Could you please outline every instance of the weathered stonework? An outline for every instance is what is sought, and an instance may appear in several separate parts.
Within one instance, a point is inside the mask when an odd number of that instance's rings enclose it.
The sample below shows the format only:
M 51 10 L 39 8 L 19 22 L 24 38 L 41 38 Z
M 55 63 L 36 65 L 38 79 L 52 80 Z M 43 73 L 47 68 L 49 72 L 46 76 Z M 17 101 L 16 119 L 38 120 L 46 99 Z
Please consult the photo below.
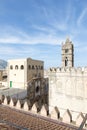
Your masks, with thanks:
M 62 44 L 62 67 L 73 67 L 74 65 L 74 50 L 72 42 L 68 39 L 70 38 L 67 38 L 65 44 Z
M 63 67 L 54 68 L 54 67 L 49 69 L 48 75 L 49 77 L 49 109 L 51 113 L 53 107 L 57 106 L 59 108 L 68 109 L 74 111 L 80 112 L 87 113 L 87 67 L 82 68 L 78 67 L 79 68 L 74 68 L 74 58 L 73 49 L 73 45 L 68 38 L 65 43 L 62 47 L 62 58 L 67 56 L 68 60 L 67 66 L 65 66 L 65 62 L 63 58 L 62 61 L 62 65 Z M 65 53 L 64 54 L 65 49 L 70 49 L 65 51 L 67 52 Z M 71 61 L 69 58 L 71 57 Z M 69 56 L 68 54 L 70 54 L 70 57 Z
M 44 78 L 38 77 L 39 78 L 35 78 L 31 80 L 28 84 L 27 91 L 27 97 L 32 103 L 32 104 L 36 102 L 38 102 L 40 107 L 44 104 L 48 104 L 48 78 Z
M 87 68 L 81 69 L 83 68 L 76 68 L 78 69 L 73 68 L 67 69 L 69 68 L 56 68 L 56 71 L 54 71 L 54 68 L 51 68 L 51 70 L 49 70 L 49 105 L 51 109 L 51 106 L 57 106 L 61 108 L 61 107 L 67 109 L 67 108 L 71 110 L 82 112 L 87 112 L 87 71 L 84 71 L 86 70 L 87 70 Z

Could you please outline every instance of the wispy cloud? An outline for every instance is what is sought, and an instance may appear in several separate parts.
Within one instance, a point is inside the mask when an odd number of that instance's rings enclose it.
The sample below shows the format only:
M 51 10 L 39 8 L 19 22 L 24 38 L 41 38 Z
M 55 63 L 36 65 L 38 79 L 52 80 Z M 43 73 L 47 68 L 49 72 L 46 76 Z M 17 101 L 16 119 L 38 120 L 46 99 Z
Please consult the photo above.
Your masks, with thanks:
M 63 40 L 65 42 L 67 36 L 69 36 L 71 40 L 74 44 L 76 51 L 76 53 L 80 51 L 84 52 L 84 54 L 87 50 L 86 46 L 87 40 L 87 33 L 86 29 L 87 25 L 86 20 L 87 22 L 87 6 L 86 8 L 87 3 L 86 0 L 80 2 L 80 0 L 72 0 L 74 1 L 68 0 L 64 0 L 63 2 L 60 0 L 30 0 L 25 2 L 20 0 L 12 0 L 8 0 L 8 2 L 3 0 L 0 4 L 0 33 L 0 57 L 14 58 L 27 57 L 29 56 L 38 59 L 40 58 L 44 60 L 48 65 L 49 66 L 53 64 L 56 64 L 56 60 L 61 54 L 60 50 L 56 47 L 60 47 L 60 46 Z M 48 48 L 47 50 L 47 46 L 49 46 Z M 84 46 L 85 44 L 85 47 L 81 47 Z M 21 6 L 20 4 L 21 1 Z M 79 54 L 81 57 L 80 53 Z
M 83 9 L 83 10 L 80 15 L 77 21 L 78 26 L 81 26 L 83 22 L 85 16 L 86 18 L 87 16 L 87 8 Z
M 32 24 L 32 28 L 44 34 L 50 35 L 49 34 L 53 35 L 56 34 L 56 30 L 49 25 L 47 26 L 42 25 L 38 25 L 34 24 L 33 26 Z
M 58 49 L 57 46 L 49 45 L 51 46 L 47 45 L 27 45 L 21 44 L 21 47 L 20 45 L 16 45 L 15 47 L 15 44 L 9 45 L 11 44 L 5 44 L 5 48 L 2 43 L 2 45 L 1 45 L 0 43 L 0 59 L 2 59 L 2 58 L 6 60 L 11 59 L 17 59 L 21 58 L 21 59 L 25 58 L 30 57 L 34 59 L 43 60 L 45 63 L 45 67 L 50 67 L 50 65 L 51 63 L 51 66 L 56 64 L 54 64 L 55 62 L 56 57 L 57 59 L 58 54 L 57 53 Z M 57 51 L 54 50 L 56 49 Z M 53 57 L 55 56 L 55 58 Z
M 50 24 L 50 25 L 58 31 L 66 31 L 67 29 L 67 24 L 62 22 L 60 22 L 60 23 L 56 21 Z
M 0 43 L 11 43 L 11 44 L 13 43 L 18 44 L 16 43 L 23 44 L 37 44 L 41 43 L 46 44 L 60 44 L 60 43 L 62 39 L 57 37 L 57 35 L 53 35 L 53 34 L 55 31 L 51 29 L 49 29 L 49 31 L 45 28 L 36 26 L 35 28 L 41 31 L 39 32 L 35 35 L 34 34 L 32 35 L 29 33 L 27 33 L 21 30 L 16 28 L 16 29 L 12 27 L 13 28 L 9 27 L 8 26 L 8 30 L 6 27 L 6 31 L 4 28 L 3 33 L 0 32 L 1 36 L 0 34 Z M 45 32 L 47 31 L 50 33 L 44 33 L 45 30 Z

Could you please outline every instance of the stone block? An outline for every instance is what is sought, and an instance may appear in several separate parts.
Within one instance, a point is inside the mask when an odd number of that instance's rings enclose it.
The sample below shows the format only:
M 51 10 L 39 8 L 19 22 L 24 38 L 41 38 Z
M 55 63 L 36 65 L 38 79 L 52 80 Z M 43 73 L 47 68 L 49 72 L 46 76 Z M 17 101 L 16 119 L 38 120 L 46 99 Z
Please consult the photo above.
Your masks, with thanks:
M 51 118 L 54 119 L 59 119 L 60 117 L 60 113 L 57 107 L 54 107 L 51 113 Z
M 69 110 L 67 109 L 63 116 L 63 122 L 70 123 L 72 122 L 72 116 Z
M 16 106 L 17 109 L 21 109 L 21 105 L 19 100 L 18 99 Z
M 49 115 L 48 114 L 48 107 L 45 103 L 45 105 L 43 105 L 40 111 L 40 115 L 45 116 Z
M 31 109 L 31 112 L 36 114 L 37 112 L 37 103 L 34 103 Z
M 10 103 L 10 107 L 14 107 L 14 104 L 12 99 L 11 97 Z
M 30 110 L 29 109 L 27 101 L 25 101 L 24 106 L 23 110 L 24 109 L 26 111 Z
M 5 97 L 3 104 L 6 105 L 7 105 L 7 97 Z
M 84 117 L 83 113 L 80 113 L 77 117 L 76 121 L 76 125 L 80 126 L 80 125 L 82 122 L 84 118 Z

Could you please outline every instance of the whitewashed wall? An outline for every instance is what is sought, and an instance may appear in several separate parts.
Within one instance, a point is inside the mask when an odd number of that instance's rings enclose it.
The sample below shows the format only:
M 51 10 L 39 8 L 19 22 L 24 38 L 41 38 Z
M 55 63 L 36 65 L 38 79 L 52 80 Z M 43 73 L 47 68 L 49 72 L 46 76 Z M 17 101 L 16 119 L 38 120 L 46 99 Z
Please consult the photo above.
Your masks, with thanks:
M 66 108 L 71 110 L 80 112 L 87 113 L 87 68 L 84 68 L 84 70 L 81 68 L 76 68 L 78 69 L 73 68 L 69 69 L 70 68 L 64 69 L 66 68 L 51 68 L 53 69 L 49 70 L 49 102 L 50 112 L 52 108 L 52 107 L 57 106 L 61 108 L 67 109 Z

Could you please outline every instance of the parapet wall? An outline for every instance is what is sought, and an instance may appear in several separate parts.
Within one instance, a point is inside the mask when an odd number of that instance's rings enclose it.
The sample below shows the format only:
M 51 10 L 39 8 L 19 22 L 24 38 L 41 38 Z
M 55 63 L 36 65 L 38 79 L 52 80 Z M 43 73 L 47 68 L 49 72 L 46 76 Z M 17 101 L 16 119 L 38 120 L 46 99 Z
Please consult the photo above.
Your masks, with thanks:
M 59 67 L 55 68 L 53 67 L 49 69 L 49 72 L 58 72 L 62 73 L 63 72 L 68 73 L 66 72 L 70 73 L 68 72 L 77 73 L 87 73 L 87 67 L 83 67 L 73 68 L 75 67 L 70 68 L 60 67 L 62 68 Z
M 84 114 L 82 113 L 72 111 L 68 109 L 63 109 L 56 107 L 58 106 L 54 107 L 53 108 L 52 110 L 49 114 L 49 110 L 47 105 L 46 104 L 44 105 L 40 108 L 38 104 L 38 102 L 37 102 L 32 105 L 31 106 L 31 102 L 30 101 L 26 102 L 28 101 L 17 100 L 16 98 L 13 99 L 9 97 L 1 96 L 0 99 L 0 103 L 2 104 L 10 107 L 16 109 L 29 112 L 34 114 L 38 114 L 42 116 L 44 116 L 48 118 L 54 119 L 54 120 L 58 121 L 62 122 L 61 121 L 66 123 L 78 126 L 80 126 L 80 125 L 82 122 L 84 118 L 85 114 L 84 112 Z M 74 121 L 73 116 L 76 115 L 76 119 Z M 83 126 L 86 127 L 86 124 Z
M 84 119 L 83 114 L 79 113 L 81 112 L 83 113 L 87 113 L 87 67 L 80 67 L 76 68 L 72 67 L 73 68 L 67 67 L 62 67 L 54 68 L 55 67 L 48 69 L 49 85 L 49 106 L 50 115 L 53 108 L 54 110 L 55 106 L 57 106 L 59 111 L 60 111 L 60 117 L 61 117 L 63 121 L 68 122 L 68 121 L 72 123 L 73 121 L 76 125 L 82 123 L 79 121 L 82 121 Z M 65 115 L 67 114 L 64 115 L 65 112 L 69 114 Z M 66 110 L 67 108 L 68 110 L 68 111 Z M 75 112 L 78 111 L 80 111 L 79 112 Z M 60 109 L 61 108 L 63 109 Z M 67 120 L 68 119 L 70 120 Z

